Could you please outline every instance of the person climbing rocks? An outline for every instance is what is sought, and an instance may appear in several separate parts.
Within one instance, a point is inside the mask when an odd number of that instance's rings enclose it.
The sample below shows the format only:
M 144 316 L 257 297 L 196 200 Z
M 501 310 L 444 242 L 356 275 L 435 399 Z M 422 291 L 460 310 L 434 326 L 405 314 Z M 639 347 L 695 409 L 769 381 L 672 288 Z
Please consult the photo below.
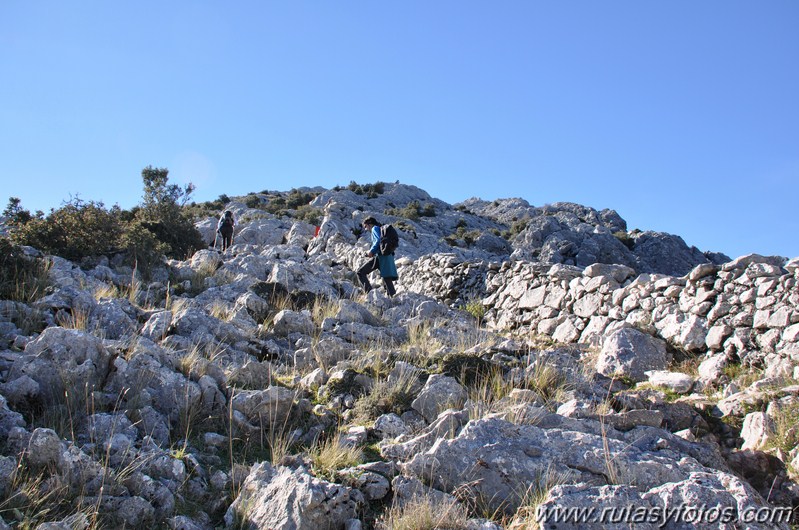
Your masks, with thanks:
M 220 217 L 218 224 L 217 229 L 222 238 L 222 251 L 224 251 L 232 245 L 232 241 L 235 223 L 234 217 L 232 211 L 228 210 Z
M 379 270 L 389 297 L 393 297 L 396 293 L 394 282 L 398 279 L 398 275 L 394 258 L 394 249 L 390 248 L 386 249 L 384 244 L 381 251 L 381 229 L 382 225 L 373 217 L 368 217 L 361 223 L 364 230 L 370 232 L 372 245 L 366 255 L 368 259 L 357 271 L 357 275 L 366 293 L 372 289 L 371 283 L 369 282 L 368 275 L 374 271 Z

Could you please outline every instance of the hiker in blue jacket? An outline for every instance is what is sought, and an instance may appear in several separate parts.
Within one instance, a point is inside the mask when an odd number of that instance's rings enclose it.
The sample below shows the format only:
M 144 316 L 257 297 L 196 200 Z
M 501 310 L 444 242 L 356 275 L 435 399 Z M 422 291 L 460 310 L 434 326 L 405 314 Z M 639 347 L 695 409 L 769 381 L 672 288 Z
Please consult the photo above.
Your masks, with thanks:
M 379 270 L 385 286 L 388 296 L 393 297 L 396 293 L 395 287 L 393 282 L 398 279 L 398 275 L 394 259 L 394 252 L 385 255 L 380 252 L 381 226 L 373 217 L 369 217 L 362 222 L 363 229 L 370 232 L 372 244 L 366 255 L 369 259 L 358 269 L 357 274 L 360 281 L 364 289 L 367 294 L 372 288 L 367 275 L 374 271 Z

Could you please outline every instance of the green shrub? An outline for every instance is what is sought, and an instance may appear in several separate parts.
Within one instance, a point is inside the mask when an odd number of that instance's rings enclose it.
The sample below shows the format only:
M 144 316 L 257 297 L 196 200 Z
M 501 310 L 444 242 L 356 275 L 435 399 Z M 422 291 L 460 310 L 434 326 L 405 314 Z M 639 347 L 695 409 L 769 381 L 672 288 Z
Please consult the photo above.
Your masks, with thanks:
M 384 193 L 385 187 L 385 183 L 379 181 L 373 184 L 358 185 L 355 181 L 351 181 L 347 188 L 349 190 L 359 195 L 365 195 L 369 198 L 374 198 Z M 333 189 L 339 190 L 342 188 L 337 187 Z
M 245 205 L 250 208 L 257 208 L 261 205 L 261 201 L 259 197 L 255 195 L 247 195 L 244 200 Z
M 192 212 L 202 211 L 202 207 L 184 207 L 195 187 L 190 184 L 182 188 L 168 182 L 168 170 L 148 167 L 141 171 L 145 190 L 142 205 L 125 212 L 116 206 L 107 211 L 102 202 L 84 201 L 76 198 L 57 209 L 52 209 L 46 217 L 41 211 L 33 215 L 21 207 L 19 199 L 12 197 L 4 213 L 9 218 L 10 236 L 13 242 L 34 247 L 46 253 L 72 260 L 79 260 L 86 257 L 108 255 L 124 251 L 129 262 L 136 265 L 143 272 L 148 272 L 166 255 L 171 258 L 184 259 L 197 249 L 205 247 L 206 243 L 190 218 Z
M 279 217 L 287 216 L 296 219 L 304 221 L 310 224 L 318 225 L 322 217 L 321 209 L 310 206 L 310 204 L 319 194 L 308 192 L 302 192 L 293 188 L 288 194 L 270 196 L 268 203 L 260 206 L 260 208 Z
M 17 243 L 34 247 L 46 253 L 60 256 L 67 259 L 76 260 L 89 256 L 107 255 L 115 251 L 118 240 L 124 228 L 120 218 L 120 211 L 117 206 L 107 211 L 101 202 L 85 202 L 79 199 L 74 199 L 57 210 L 53 210 L 45 217 L 40 215 L 31 218 L 23 224 L 13 227 L 10 234 L 12 239 Z
M 422 209 L 420 213 L 421 216 L 426 217 L 435 217 L 437 214 L 434 205 L 431 203 L 427 203 Z
M 8 204 L 2 215 L 6 218 L 6 223 L 10 226 L 14 227 L 23 225 L 32 219 L 32 216 L 28 210 L 22 208 L 20 199 L 15 197 L 10 197 Z
M 520 220 L 514 221 L 511 225 L 508 239 L 512 238 L 519 234 L 526 229 L 529 224 L 529 218 L 525 218 Z
M 159 264 L 169 249 L 167 244 L 159 239 L 155 234 L 138 220 L 129 224 L 125 232 L 120 239 L 121 248 L 125 251 L 127 257 L 127 261 L 143 274 L 147 277 L 155 266 Z
M 464 310 L 475 318 L 478 322 L 482 321 L 486 311 L 485 307 L 480 301 L 476 300 L 472 300 L 465 303 Z
M 307 205 L 300 206 L 296 211 L 295 219 L 306 222 L 309 224 L 317 226 L 320 225 L 323 216 L 321 211 L 317 208 L 312 207 L 306 204 Z
M 403 208 L 392 208 L 385 210 L 384 214 L 408 219 L 414 221 L 418 221 L 422 217 L 427 216 L 435 216 L 435 212 L 434 207 L 431 215 L 429 208 L 422 209 L 422 208 L 418 201 L 411 201 L 408 205 Z M 433 205 L 427 205 L 431 207 Z
M 183 212 L 182 207 L 188 200 L 193 192 L 194 186 L 189 184 L 182 188 L 174 184 L 168 184 L 168 170 L 164 168 L 155 168 L 149 166 L 142 170 L 142 177 L 144 185 L 143 205 L 138 211 L 136 217 L 140 226 L 149 231 L 161 242 L 166 245 L 165 253 L 169 258 L 184 259 L 198 249 L 203 248 L 207 245 L 189 217 Z

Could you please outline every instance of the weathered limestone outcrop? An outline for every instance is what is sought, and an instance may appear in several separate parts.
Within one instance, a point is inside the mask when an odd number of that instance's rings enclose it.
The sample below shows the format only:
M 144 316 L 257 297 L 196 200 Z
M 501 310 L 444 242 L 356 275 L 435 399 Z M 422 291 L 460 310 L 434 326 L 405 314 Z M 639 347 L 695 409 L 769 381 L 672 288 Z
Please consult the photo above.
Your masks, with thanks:
M 234 246 L 224 254 L 204 249 L 184 261 L 171 260 L 146 281 L 122 263 L 102 257 L 79 265 L 53 256 L 46 295 L 34 302 L 0 301 L 0 504 L 0 528 L 22 524 L 44 528 L 89 527 L 96 520 L 112 528 L 376 528 L 405 506 L 449 506 L 463 516 L 446 522 L 459 529 L 574 528 L 553 518 L 536 520 L 524 495 L 537 497 L 544 515 L 573 508 L 600 508 L 617 516 L 602 528 L 627 527 L 618 514 L 632 506 L 651 515 L 698 503 L 734 512 L 731 526 L 782 529 L 788 518 L 744 525 L 739 514 L 799 505 L 799 438 L 794 425 L 799 414 L 799 261 L 753 255 L 731 260 L 697 251 L 675 236 L 632 231 L 615 212 L 562 203 L 536 208 L 517 198 L 489 203 L 473 199 L 453 208 L 414 187 L 387 184 L 385 192 L 367 197 L 348 190 L 322 190 L 313 204 L 325 213 L 317 236 L 315 226 L 246 206 L 269 200 L 266 193 L 228 204 L 240 221 Z M 363 296 L 354 273 L 367 245 L 359 220 L 371 213 L 401 228 L 399 295 L 389 299 L 379 288 Z M 691 522 L 675 515 L 640 527 L 687 528 Z M 36 490 L 53 494 L 52 511 L 33 509 Z M 210 241 L 216 222 L 210 218 L 198 224 Z M 352 455 L 324 454 L 329 448 L 354 451 Z M 488 514 L 495 520 L 465 519 Z
M 224 519 L 228 527 L 259 529 L 280 528 L 302 530 L 320 530 L 344 528 L 345 523 L 357 516 L 359 507 L 363 502 L 363 496 L 356 490 L 315 478 L 307 471 L 280 467 L 274 468 L 265 461 L 253 467 L 243 484 L 241 492 L 231 506 Z

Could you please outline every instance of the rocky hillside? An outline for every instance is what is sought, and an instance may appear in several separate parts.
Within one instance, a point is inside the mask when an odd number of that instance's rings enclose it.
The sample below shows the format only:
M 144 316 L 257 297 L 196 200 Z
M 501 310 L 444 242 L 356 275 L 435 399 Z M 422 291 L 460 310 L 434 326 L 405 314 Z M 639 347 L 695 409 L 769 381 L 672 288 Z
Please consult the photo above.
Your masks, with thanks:
M 305 189 L 311 203 L 277 211 L 269 205 L 285 204 L 289 193 L 267 192 L 236 198 L 225 205 L 238 219 L 233 247 L 224 253 L 205 248 L 184 261 L 168 260 L 147 279 L 115 258 L 100 257 L 76 263 L 27 248 L 28 258 L 42 262 L 39 295 L 0 300 L 0 528 L 340 529 L 381 528 L 523 529 L 527 528 L 790 528 L 799 495 L 796 470 L 799 466 L 799 301 L 797 260 L 751 255 L 734 259 L 700 251 L 669 234 L 631 231 L 616 212 L 564 203 L 535 207 L 520 199 L 447 205 L 415 187 L 388 184 L 375 189 Z M 359 222 L 370 215 L 400 230 L 398 295 L 388 299 L 380 287 L 364 296 L 354 273 L 368 245 Z M 215 218 L 196 222 L 207 241 L 214 240 Z

